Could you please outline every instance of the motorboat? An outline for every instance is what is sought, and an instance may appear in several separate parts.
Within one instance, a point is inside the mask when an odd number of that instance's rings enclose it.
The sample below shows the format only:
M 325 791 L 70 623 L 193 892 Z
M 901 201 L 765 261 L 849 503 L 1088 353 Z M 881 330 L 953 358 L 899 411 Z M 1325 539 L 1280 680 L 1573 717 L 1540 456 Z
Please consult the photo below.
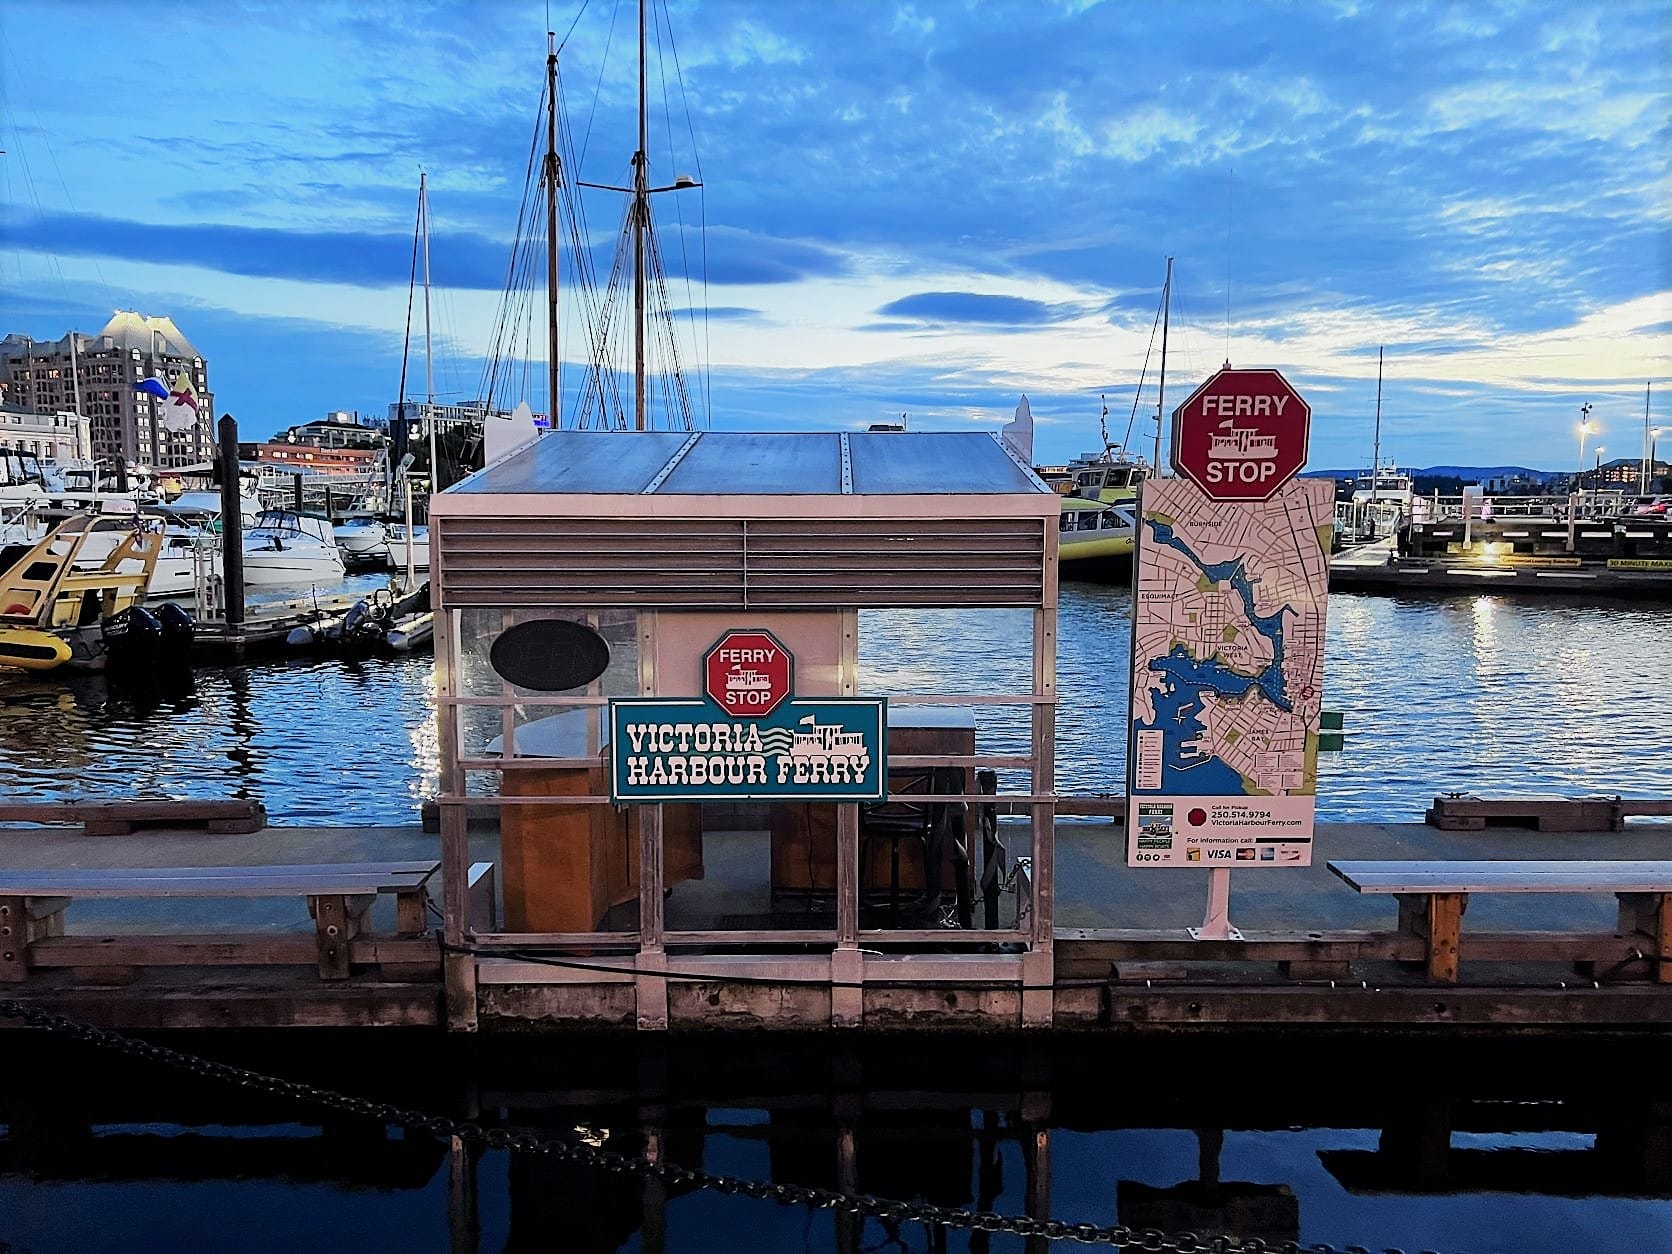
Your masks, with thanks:
M 8 546 L 0 558 L 0 664 L 29 670 L 96 669 L 124 665 L 135 671 L 153 670 L 161 664 L 189 664 L 193 626 L 189 617 L 175 605 L 153 614 L 144 606 L 162 539 L 161 532 L 132 528 L 94 570 L 83 570 L 76 565 L 94 532 L 95 515 L 77 514 L 60 521 L 31 546 Z
M 259 515 L 254 526 L 244 534 L 243 557 L 244 583 L 249 586 L 334 583 L 344 578 L 345 565 L 328 520 L 322 517 L 283 509 L 268 509 Z
M 392 524 L 387 527 L 388 562 L 392 569 L 403 570 L 409 565 L 409 552 L 412 569 L 427 570 L 430 564 L 427 526 L 419 525 L 410 529 L 400 524 Z
M 336 544 L 342 551 L 345 560 L 352 562 L 364 562 L 381 561 L 388 556 L 388 529 L 381 520 L 369 516 L 355 516 L 333 524 L 332 529 Z
M 1068 579 L 1092 579 L 1108 575 L 1123 575 L 1129 572 L 1134 551 L 1136 534 L 1135 506 L 1131 500 L 1118 503 L 1067 497 L 1060 502 L 1058 558 L 1062 577 Z

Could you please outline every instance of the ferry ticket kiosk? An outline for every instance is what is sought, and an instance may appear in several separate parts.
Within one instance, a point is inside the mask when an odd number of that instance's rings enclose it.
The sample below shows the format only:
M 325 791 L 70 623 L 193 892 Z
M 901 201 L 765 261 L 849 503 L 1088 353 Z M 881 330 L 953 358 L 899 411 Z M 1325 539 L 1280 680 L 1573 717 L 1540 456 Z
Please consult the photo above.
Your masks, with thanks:
M 856 1025 L 901 1002 L 899 962 L 909 955 L 926 1003 L 945 1007 L 944 988 L 975 969 L 935 954 L 984 953 L 979 984 L 1012 983 L 1013 996 L 977 999 L 998 1022 L 1039 1023 L 1049 1012 L 1058 499 L 1004 443 L 985 433 L 780 434 L 551 431 L 436 497 L 430 520 L 443 853 L 450 871 L 446 911 L 449 1017 L 454 1026 L 533 1018 L 660 1028 L 714 1011 L 693 996 L 701 975 L 747 977 L 733 992 L 747 1015 L 784 1026 Z M 962 674 L 956 691 L 928 691 L 923 668 L 889 667 L 890 640 L 946 656 L 991 613 L 1010 615 L 1004 644 L 1019 653 L 997 689 Z M 987 878 L 994 909 L 976 911 L 982 842 L 938 838 L 983 805 L 990 816 L 1000 805 L 1025 819 L 1005 832 L 1005 852 L 1026 870 Z M 480 860 L 498 861 L 505 929 L 469 914 L 468 868 Z M 929 813 L 921 840 L 885 838 L 884 817 Z M 944 911 L 913 916 L 878 905 L 904 896 Z M 749 976 L 764 970 L 785 979 L 778 990 Z

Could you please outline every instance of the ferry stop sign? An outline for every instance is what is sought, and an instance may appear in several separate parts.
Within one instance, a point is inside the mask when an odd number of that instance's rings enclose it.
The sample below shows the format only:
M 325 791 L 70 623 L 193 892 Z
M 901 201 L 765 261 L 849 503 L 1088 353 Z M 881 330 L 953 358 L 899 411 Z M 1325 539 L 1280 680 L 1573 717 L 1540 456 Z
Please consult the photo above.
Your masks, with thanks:
M 1210 499 L 1218 501 L 1264 501 L 1295 476 L 1306 461 L 1311 409 L 1279 372 L 1272 369 L 1233 369 L 1226 366 L 1201 385 L 1174 411 L 1171 462 L 1176 473 L 1193 481 Z
M 763 717 L 793 693 L 793 657 L 775 637 L 765 631 L 735 631 L 726 633 L 704 656 L 704 682 L 706 695 L 732 717 Z

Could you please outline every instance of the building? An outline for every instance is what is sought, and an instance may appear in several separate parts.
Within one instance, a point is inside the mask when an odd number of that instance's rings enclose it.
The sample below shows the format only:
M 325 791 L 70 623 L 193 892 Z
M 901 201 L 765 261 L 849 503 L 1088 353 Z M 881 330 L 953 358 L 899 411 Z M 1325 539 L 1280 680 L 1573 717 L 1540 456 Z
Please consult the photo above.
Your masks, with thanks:
M 61 465 L 91 457 L 91 423 L 87 416 L 64 410 L 39 414 L 31 408 L 5 403 L 0 405 L 0 448 L 34 454 L 44 460 L 50 459 Z
M 283 438 L 286 443 L 312 446 L 316 448 L 376 449 L 386 447 L 389 441 L 387 433 L 375 427 L 363 425 L 352 411 L 330 411 L 323 420 L 317 420 L 291 427 L 286 431 Z
M 1570 479 L 1576 491 L 1597 491 L 1622 490 L 1629 494 L 1638 493 L 1642 482 L 1644 459 L 1640 457 L 1614 459 L 1589 469 Z M 1649 467 L 1649 491 L 1654 492 L 1658 483 L 1672 471 L 1672 467 L 1657 458 Z
M 184 466 L 209 460 L 213 446 L 213 396 L 208 387 L 206 361 L 169 317 L 149 317 L 131 311 L 117 311 L 96 335 L 72 331 L 57 341 L 39 341 L 13 334 L 0 341 L 0 388 L 4 388 L 4 402 L 39 414 L 80 413 L 91 419 L 91 454 L 95 459 L 161 467 Z M 171 386 L 182 371 L 191 382 L 203 420 L 191 432 L 171 433 L 160 424 L 160 400 L 135 390 L 136 383 L 155 376 Z
M 454 404 L 429 404 L 415 399 L 404 402 L 404 415 L 409 425 L 420 425 L 427 413 L 433 415 L 438 430 L 467 427 L 472 424 L 480 426 L 487 417 L 509 418 L 512 411 L 496 408 L 490 409 L 486 401 L 477 400 Z M 401 403 L 391 403 L 388 408 L 387 420 L 392 428 L 401 419 L 403 407 Z M 411 432 L 415 436 L 421 432 Z
M 331 447 L 287 441 L 262 443 L 256 447 L 256 461 L 279 469 L 318 474 L 364 476 L 376 473 L 383 461 L 383 450 L 368 448 Z

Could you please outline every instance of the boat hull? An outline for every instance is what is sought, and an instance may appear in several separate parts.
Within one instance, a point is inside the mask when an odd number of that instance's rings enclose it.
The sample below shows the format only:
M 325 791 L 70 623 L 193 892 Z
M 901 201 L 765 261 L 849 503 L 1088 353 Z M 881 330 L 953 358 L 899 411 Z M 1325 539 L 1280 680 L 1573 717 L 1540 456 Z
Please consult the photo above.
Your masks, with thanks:
M 56 633 L 29 628 L 0 627 L 0 666 L 37 671 L 54 670 L 70 661 L 72 654 L 71 646 Z

